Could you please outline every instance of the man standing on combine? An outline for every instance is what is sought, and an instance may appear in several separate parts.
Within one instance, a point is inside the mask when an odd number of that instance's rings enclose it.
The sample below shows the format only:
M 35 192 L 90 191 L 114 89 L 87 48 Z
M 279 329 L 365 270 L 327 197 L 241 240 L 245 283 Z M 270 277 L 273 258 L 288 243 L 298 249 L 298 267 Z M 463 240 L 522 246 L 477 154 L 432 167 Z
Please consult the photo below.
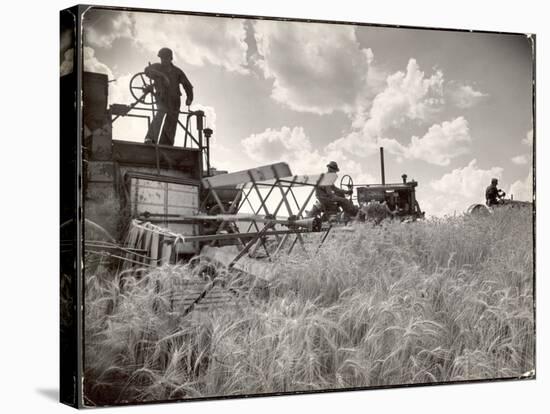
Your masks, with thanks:
M 145 68 L 144 73 L 154 81 L 154 91 L 157 102 L 157 112 L 150 126 L 145 139 L 145 143 L 158 143 L 164 145 L 174 145 L 176 131 L 181 102 L 181 93 L 179 85 L 182 85 L 186 94 L 186 105 L 190 106 L 193 100 L 193 87 L 184 72 L 172 63 L 173 57 L 173 53 L 171 49 L 167 48 L 161 48 L 158 53 L 161 62 L 152 64 Z
M 333 185 L 330 186 L 318 186 L 316 189 L 316 196 L 320 204 L 321 204 L 325 211 L 329 210 L 330 212 L 332 206 L 341 207 L 344 212 L 349 218 L 353 218 L 357 215 L 358 211 L 357 207 L 349 200 L 344 197 L 351 194 L 353 190 L 347 191 L 340 189 Z M 327 173 L 337 173 L 339 170 L 337 163 L 335 161 L 331 161 L 327 166 Z
M 499 200 L 505 196 L 505 194 L 502 190 L 497 188 L 498 183 L 498 179 L 493 178 L 490 185 L 486 189 L 486 205 L 489 207 L 500 204 Z

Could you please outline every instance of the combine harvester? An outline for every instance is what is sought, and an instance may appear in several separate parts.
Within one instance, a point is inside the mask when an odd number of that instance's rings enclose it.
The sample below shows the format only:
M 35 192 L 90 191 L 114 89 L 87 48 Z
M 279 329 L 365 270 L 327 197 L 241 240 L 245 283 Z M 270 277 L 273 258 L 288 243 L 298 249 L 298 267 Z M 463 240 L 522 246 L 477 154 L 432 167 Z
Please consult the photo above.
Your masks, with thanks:
M 138 119 L 149 124 L 156 111 L 153 89 L 143 74 L 135 74 L 130 83 L 130 91 L 136 100 L 131 104 L 108 104 L 108 80 L 106 75 L 85 72 L 83 76 L 83 141 L 85 149 L 83 171 L 84 218 L 83 233 L 87 235 L 84 242 L 87 255 L 106 257 L 125 267 L 154 267 L 165 264 L 186 262 L 213 263 L 226 269 L 236 269 L 269 281 L 271 260 L 282 252 L 290 253 L 297 246 L 309 253 L 314 253 L 333 229 L 350 229 L 348 222 L 337 209 L 331 214 L 308 217 L 307 209 L 311 207 L 317 186 L 334 185 L 337 174 L 293 175 L 287 163 L 278 163 L 231 173 L 218 171 L 210 165 L 210 139 L 214 131 L 206 127 L 204 111 L 179 112 L 185 123 L 178 121 L 184 136 L 182 146 L 165 146 L 113 139 L 113 129 L 119 119 Z M 382 184 L 356 186 L 356 201 L 361 207 L 373 203 L 382 203 L 395 207 L 395 216 L 405 221 L 424 217 L 415 197 L 416 181 L 407 181 L 404 174 L 402 184 L 385 184 L 383 154 L 381 149 Z M 354 189 L 351 176 L 343 176 L 340 182 L 340 188 Z M 66 76 L 61 80 L 61 88 L 72 83 Z M 204 290 L 197 296 L 204 299 Z

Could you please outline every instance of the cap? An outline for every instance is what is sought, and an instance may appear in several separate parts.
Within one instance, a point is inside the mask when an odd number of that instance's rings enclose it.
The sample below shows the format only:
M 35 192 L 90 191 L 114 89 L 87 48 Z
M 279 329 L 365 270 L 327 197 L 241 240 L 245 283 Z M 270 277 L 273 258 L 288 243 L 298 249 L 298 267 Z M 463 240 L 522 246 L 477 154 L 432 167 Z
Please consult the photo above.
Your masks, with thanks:
M 166 58 L 173 59 L 173 53 L 171 49 L 165 47 L 160 49 L 157 56 L 161 58 L 165 57 Z
M 333 169 L 337 172 L 339 171 L 338 164 L 334 161 L 330 161 L 327 165 L 327 167 Z

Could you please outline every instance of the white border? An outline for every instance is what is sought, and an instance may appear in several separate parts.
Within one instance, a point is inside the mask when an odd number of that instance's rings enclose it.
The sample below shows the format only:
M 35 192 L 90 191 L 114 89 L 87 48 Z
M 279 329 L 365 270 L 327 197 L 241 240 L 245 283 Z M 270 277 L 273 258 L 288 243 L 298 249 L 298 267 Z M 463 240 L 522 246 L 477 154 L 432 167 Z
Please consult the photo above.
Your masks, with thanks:
M 55 402 L 58 379 L 58 250 L 57 245 L 59 204 L 58 199 L 58 11 L 74 4 L 68 1 L 24 2 L 11 1 L 3 3 L 1 31 L 2 47 L 2 114 L 1 142 L 2 194 L 2 275 L 0 307 L 2 326 L 0 345 L 2 396 L 0 402 L 1 412 L 66 412 L 70 409 Z M 544 210 L 548 191 L 544 191 L 543 184 L 537 190 L 538 229 L 537 318 L 538 379 L 533 381 L 459 385 L 295 396 L 140 406 L 102 410 L 103 413 L 134 411 L 138 412 L 265 413 L 296 412 L 399 412 L 444 413 L 496 412 L 501 413 L 542 412 L 544 392 L 550 389 L 546 372 L 548 311 L 544 300 L 548 295 L 548 285 L 544 279 L 547 261 L 542 253 L 549 237 L 541 231 L 548 228 Z M 537 129 L 538 181 L 548 176 L 542 154 L 549 154 L 543 135 L 547 122 L 543 118 L 545 99 L 541 94 L 550 90 L 544 74 L 550 71 L 546 38 L 549 34 L 548 15 L 541 1 L 487 2 L 465 0 L 449 2 L 414 0 L 363 2 L 348 0 L 322 2 L 287 0 L 254 1 L 250 0 L 150 1 L 142 0 L 114 1 L 101 4 L 195 11 L 306 18 L 434 27 L 529 32 L 537 34 L 538 115 Z

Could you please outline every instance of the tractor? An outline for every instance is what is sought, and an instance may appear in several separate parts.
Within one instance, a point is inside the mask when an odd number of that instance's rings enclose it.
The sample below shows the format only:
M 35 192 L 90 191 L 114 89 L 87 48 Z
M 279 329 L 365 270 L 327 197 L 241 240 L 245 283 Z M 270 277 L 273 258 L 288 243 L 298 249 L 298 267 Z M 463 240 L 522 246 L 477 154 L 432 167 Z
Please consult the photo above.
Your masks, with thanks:
M 407 181 L 407 174 L 402 174 L 402 183 L 393 183 L 387 184 L 385 181 L 384 154 L 382 146 L 380 150 L 381 172 L 381 184 L 354 184 L 353 179 L 350 175 L 345 175 L 341 178 L 339 187 L 343 190 L 351 190 L 350 200 L 360 208 L 356 219 L 360 221 L 371 221 L 379 223 L 386 218 L 396 219 L 406 222 L 414 221 L 425 217 L 425 213 L 421 209 L 416 197 L 416 188 L 419 184 L 414 180 Z M 336 205 L 321 205 L 318 201 L 309 213 L 310 217 L 319 217 L 322 222 L 347 223 L 352 219 L 344 214 Z
M 509 198 L 505 198 L 507 194 L 503 192 L 498 194 L 498 203 L 490 206 L 483 204 L 478 203 L 470 205 L 466 211 L 466 215 L 483 216 L 487 216 L 493 213 L 496 209 L 507 208 L 521 208 L 532 207 L 532 202 L 514 200 L 513 195 Z

